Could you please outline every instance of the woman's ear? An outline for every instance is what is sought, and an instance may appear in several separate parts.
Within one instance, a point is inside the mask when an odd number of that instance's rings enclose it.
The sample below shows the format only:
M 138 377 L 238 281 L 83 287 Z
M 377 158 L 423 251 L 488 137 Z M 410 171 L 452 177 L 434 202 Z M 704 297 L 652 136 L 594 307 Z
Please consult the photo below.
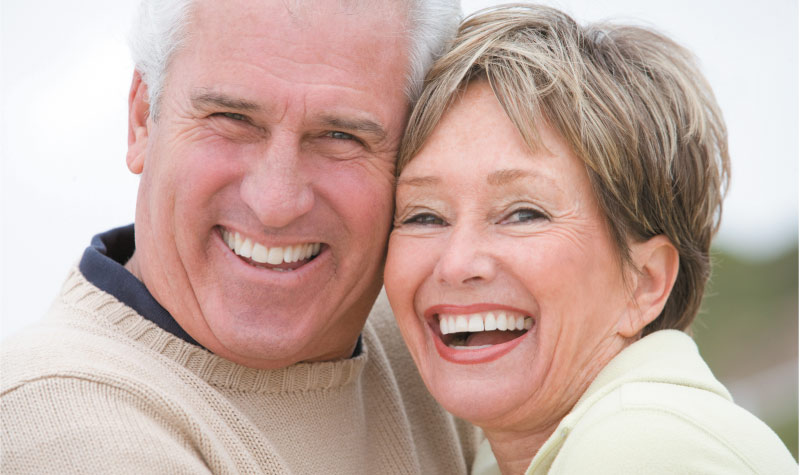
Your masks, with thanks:
M 636 269 L 631 272 L 632 276 L 631 280 L 632 286 L 631 290 L 632 300 L 626 314 L 620 322 L 618 333 L 623 336 L 629 338 L 637 336 L 646 326 L 657 318 L 663 309 L 670 294 L 677 276 L 679 265 L 679 252 L 666 236 L 658 235 L 640 243 L 634 243 L 631 247 L 631 258 Z
M 149 127 L 148 120 L 150 112 L 150 107 L 147 86 L 142 80 L 141 75 L 138 71 L 134 71 L 129 97 L 128 152 L 127 150 L 126 160 L 129 170 L 135 174 L 141 174 L 144 168 L 144 164 L 149 134 Z

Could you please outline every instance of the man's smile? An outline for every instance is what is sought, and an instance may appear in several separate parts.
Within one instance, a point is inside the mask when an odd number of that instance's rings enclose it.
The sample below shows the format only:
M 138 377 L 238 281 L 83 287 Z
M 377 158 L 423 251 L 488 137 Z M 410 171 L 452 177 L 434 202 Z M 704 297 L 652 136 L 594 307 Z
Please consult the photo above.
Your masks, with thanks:
M 238 232 L 228 230 L 224 228 L 220 228 L 222 239 L 233 252 L 254 266 L 282 272 L 295 270 L 316 257 L 324 244 L 318 242 L 314 243 L 300 243 L 291 245 L 267 247 L 251 238 L 243 236 Z

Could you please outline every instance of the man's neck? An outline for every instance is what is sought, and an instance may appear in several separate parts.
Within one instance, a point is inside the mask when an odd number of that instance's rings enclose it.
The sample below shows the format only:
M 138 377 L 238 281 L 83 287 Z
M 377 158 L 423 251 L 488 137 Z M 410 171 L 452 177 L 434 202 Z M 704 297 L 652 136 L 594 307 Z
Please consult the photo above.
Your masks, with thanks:
M 139 268 L 137 259 L 136 258 L 136 253 L 135 250 L 133 256 L 124 264 L 124 268 L 129 271 L 132 275 L 138 279 L 138 280 L 143 281 Z

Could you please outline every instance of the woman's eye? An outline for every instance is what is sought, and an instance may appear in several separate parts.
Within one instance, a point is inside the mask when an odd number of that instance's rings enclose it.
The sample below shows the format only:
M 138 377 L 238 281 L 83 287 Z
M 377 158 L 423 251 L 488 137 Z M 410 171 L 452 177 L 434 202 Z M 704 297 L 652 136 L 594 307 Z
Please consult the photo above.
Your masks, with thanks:
M 444 220 L 432 214 L 428 213 L 421 213 L 410 217 L 402 222 L 402 224 L 407 225 L 437 226 L 440 226 L 445 224 Z
M 545 214 L 541 212 L 534 209 L 526 208 L 522 208 L 524 209 L 519 209 L 513 212 L 506 218 L 503 221 L 507 223 L 525 223 L 541 219 L 545 219 L 547 218 Z

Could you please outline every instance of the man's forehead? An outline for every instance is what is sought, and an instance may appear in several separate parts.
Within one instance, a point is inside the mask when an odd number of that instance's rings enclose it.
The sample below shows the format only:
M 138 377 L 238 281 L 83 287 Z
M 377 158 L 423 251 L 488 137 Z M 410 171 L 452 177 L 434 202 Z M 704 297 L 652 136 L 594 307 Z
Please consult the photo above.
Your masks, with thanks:
M 284 19 L 288 18 L 294 26 L 301 26 L 323 15 L 328 19 L 332 15 L 343 15 L 350 18 L 357 17 L 364 17 L 377 14 L 382 19 L 397 19 L 399 23 L 404 25 L 405 21 L 399 22 L 408 16 L 410 7 L 409 0 L 262 0 L 247 4 L 248 16 L 258 16 L 260 12 L 262 17 L 269 18 L 274 17 L 275 12 L 285 13 Z M 216 0 L 196 0 L 195 9 L 204 9 L 216 7 L 224 7 L 223 3 Z M 227 13 L 235 14 L 237 9 L 225 7 L 221 9 Z
M 288 120 L 298 126 L 363 132 L 379 142 L 400 135 L 408 105 L 405 89 L 408 55 L 407 38 L 402 32 L 403 24 L 373 13 L 362 15 L 338 15 L 342 8 L 362 4 L 377 9 L 385 0 L 337 0 L 313 2 L 304 0 L 231 0 L 230 7 L 237 3 L 241 8 L 220 9 L 220 4 L 211 4 L 204 1 L 203 8 L 195 13 L 194 27 L 182 51 L 178 52 L 170 68 L 176 74 L 178 89 L 197 112 L 254 112 L 265 126 Z M 308 18 L 308 25 L 294 26 L 287 19 L 287 11 L 299 6 L 317 16 Z M 267 15 L 249 15 L 249 12 L 261 12 Z
M 360 12 L 375 9 L 384 9 L 398 5 L 403 5 L 409 0 L 276 0 L 283 5 L 290 14 L 298 16 L 313 13 L 316 7 L 318 8 L 321 2 L 325 2 L 331 6 L 335 7 L 340 13 L 354 14 Z
M 333 67 L 344 62 L 365 60 L 373 65 L 376 61 L 403 61 L 396 54 L 407 56 L 407 45 L 410 38 L 406 18 L 409 14 L 405 5 L 408 0 L 229 0 L 224 2 L 200 0 L 191 14 L 184 45 L 190 49 L 197 43 L 224 51 L 229 56 L 248 48 L 258 49 L 264 56 L 282 56 L 290 60 L 298 55 L 307 58 L 315 57 L 318 62 L 329 62 Z M 279 43 L 269 45 L 265 42 Z

